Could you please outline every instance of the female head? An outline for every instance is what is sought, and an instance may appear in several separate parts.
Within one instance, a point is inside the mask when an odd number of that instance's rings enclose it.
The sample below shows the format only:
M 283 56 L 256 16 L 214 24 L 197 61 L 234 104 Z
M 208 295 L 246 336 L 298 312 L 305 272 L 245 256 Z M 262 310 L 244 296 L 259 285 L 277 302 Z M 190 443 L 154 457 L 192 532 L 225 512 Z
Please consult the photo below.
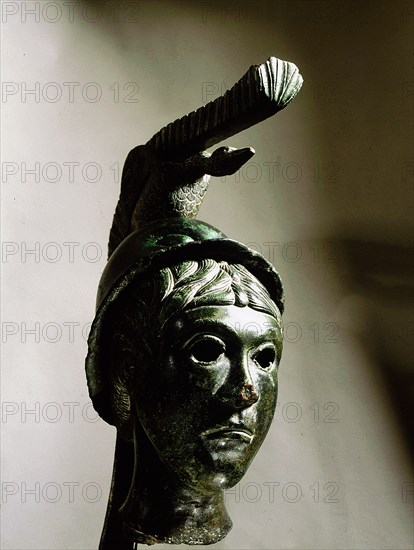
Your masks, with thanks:
M 271 424 L 277 398 L 277 369 L 282 349 L 282 333 L 283 291 L 278 273 L 263 257 L 208 225 L 196 220 L 167 220 L 130 235 L 112 256 L 102 276 L 98 296 L 98 310 L 91 329 L 86 367 L 90 392 L 95 408 L 104 419 L 117 427 L 118 432 L 113 481 L 106 525 L 115 521 L 117 529 L 106 527 L 103 533 L 126 531 L 128 539 L 141 542 L 208 543 L 218 541 L 232 526 L 224 506 L 222 490 L 232 486 L 241 479 L 259 448 Z
M 141 424 L 154 449 L 165 464 L 183 482 L 204 491 L 233 486 L 244 473 L 264 439 L 272 419 L 277 397 L 277 370 L 282 350 L 282 328 L 280 311 L 261 282 L 242 265 L 207 259 L 197 261 L 186 261 L 160 270 L 133 284 L 114 305 L 109 317 L 107 340 L 112 342 L 111 363 L 112 406 L 120 433 L 127 439 L 137 438 L 137 422 Z

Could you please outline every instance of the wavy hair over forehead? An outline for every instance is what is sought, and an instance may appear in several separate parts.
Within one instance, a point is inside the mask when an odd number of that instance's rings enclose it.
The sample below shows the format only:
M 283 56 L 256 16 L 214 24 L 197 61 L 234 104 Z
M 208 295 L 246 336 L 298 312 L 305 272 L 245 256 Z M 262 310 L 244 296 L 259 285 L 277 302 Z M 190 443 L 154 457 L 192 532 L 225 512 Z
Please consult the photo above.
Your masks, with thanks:
M 112 368 L 109 376 L 111 387 L 112 405 L 117 427 L 125 438 L 130 439 L 130 400 L 128 388 L 128 382 L 136 377 L 140 364 L 146 362 L 157 346 L 164 327 L 173 316 L 181 311 L 207 305 L 235 305 L 241 307 L 247 306 L 259 311 L 274 316 L 282 333 L 281 314 L 264 285 L 242 265 L 207 259 L 196 261 L 185 261 L 170 267 L 163 268 L 142 280 L 134 282 L 114 304 L 106 327 L 107 341 L 111 343 L 112 356 L 111 361 Z

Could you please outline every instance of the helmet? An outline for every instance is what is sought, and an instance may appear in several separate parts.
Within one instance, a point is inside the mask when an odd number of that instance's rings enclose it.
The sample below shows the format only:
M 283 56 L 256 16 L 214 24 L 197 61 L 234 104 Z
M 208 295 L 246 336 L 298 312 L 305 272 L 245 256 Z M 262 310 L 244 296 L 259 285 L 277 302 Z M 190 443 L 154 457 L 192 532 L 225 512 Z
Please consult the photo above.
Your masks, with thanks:
M 158 220 L 130 234 L 118 247 L 111 256 L 103 272 L 98 289 L 95 319 L 92 324 L 88 341 L 88 354 L 86 360 L 86 372 L 90 396 L 95 409 L 106 422 L 115 425 L 115 419 L 111 408 L 108 355 L 106 349 L 103 329 L 109 308 L 132 282 L 154 271 L 188 260 L 212 259 L 242 265 L 250 271 L 265 287 L 282 314 L 284 309 L 283 287 L 279 275 L 272 265 L 261 255 L 235 240 L 229 239 L 222 232 L 210 225 L 199 220 L 181 217 Z

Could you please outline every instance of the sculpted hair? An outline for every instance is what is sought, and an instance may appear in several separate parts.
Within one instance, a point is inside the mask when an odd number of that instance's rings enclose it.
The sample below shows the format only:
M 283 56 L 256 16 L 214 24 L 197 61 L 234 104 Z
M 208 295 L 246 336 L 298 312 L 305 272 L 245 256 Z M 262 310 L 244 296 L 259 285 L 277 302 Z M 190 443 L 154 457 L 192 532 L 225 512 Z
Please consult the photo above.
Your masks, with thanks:
M 110 364 L 109 383 L 111 387 L 112 407 L 115 414 L 118 429 L 124 438 L 130 439 L 131 429 L 130 399 L 128 387 L 139 380 L 140 364 L 146 362 L 156 348 L 165 325 L 176 314 L 185 309 L 190 309 L 205 305 L 235 305 L 241 307 L 247 306 L 270 315 L 276 319 L 282 332 L 281 314 L 263 284 L 242 265 L 207 259 L 197 261 L 186 261 L 160 270 L 142 280 L 135 281 L 113 305 L 106 328 L 106 338 L 110 346 Z

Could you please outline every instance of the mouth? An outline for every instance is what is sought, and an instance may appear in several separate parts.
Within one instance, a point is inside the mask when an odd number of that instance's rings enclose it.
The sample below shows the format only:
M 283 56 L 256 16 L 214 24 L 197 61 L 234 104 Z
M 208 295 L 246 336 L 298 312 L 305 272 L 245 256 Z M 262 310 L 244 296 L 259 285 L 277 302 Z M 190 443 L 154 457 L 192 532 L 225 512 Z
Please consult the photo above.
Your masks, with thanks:
M 206 430 L 201 435 L 204 439 L 208 440 L 219 439 L 237 439 L 250 444 L 253 439 L 254 435 L 249 429 L 244 426 L 225 426 L 223 427 L 218 427 Z

